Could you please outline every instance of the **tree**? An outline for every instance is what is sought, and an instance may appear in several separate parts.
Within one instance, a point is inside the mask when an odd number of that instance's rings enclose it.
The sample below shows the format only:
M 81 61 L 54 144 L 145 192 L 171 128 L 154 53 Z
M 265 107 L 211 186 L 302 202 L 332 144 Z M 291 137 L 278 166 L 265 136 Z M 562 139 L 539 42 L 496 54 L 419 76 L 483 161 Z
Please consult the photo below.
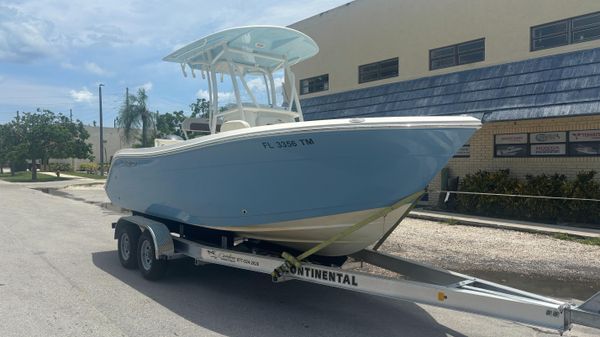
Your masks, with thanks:
M 148 147 L 152 146 L 152 137 L 150 133 L 153 129 L 155 123 L 154 114 L 148 111 L 146 102 L 148 97 L 144 88 L 139 88 L 137 95 L 130 95 L 126 97 L 120 109 L 117 124 L 119 127 L 124 129 L 124 139 L 129 142 L 134 138 L 134 130 L 137 129 L 142 128 L 141 139 L 141 147 Z
M 174 111 L 171 113 L 160 114 L 156 113 L 156 137 L 164 138 L 170 135 L 176 135 L 185 139 L 185 137 L 181 129 L 181 125 L 186 118 L 188 118 L 183 111 Z M 209 110 L 209 101 L 203 98 L 202 99 L 198 98 L 195 102 L 190 104 L 190 118 L 207 118 Z M 188 137 L 194 138 L 195 134 L 188 134 Z
M 159 114 L 157 112 L 156 121 L 157 137 L 164 138 L 170 135 L 176 135 L 183 138 L 184 136 L 180 126 L 182 122 L 186 119 L 186 117 L 183 111 L 175 111 L 171 113 Z
M 0 125 L 0 174 L 1 174 L 5 173 L 3 171 L 4 165 L 8 163 L 8 156 L 9 146 L 7 134 L 9 133 L 9 129 L 8 125 Z
M 47 160 L 49 158 L 67 158 L 74 157 L 88 160 L 92 154 L 91 144 L 84 143 L 89 137 L 89 133 L 85 130 L 81 121 L 73 122 L 67 117 L 61 114 L 56 114 L 47 110 L 40 113 L 25 113 L 21 116 L 16 118 L 5 126 L 3 126 L 0 135 L 3 155 L 11 164 L 11 171 L 14 172 L 15 164 L 23 161 L 27 158 L 31 160 L 32 181 L 37 180 L 37 159 Z
M 51 147 L 50 145 L 48 152 L 49 158 L 71 158 L 92 159 L 92 145 L 85 142 L 90 136 L 81 121 L 73 122 L 67 117 L 61 114 L 56 116 L 54 127 L 52 128 L 53 132 L 53 138 L 55 142 Z
M 191 117 L 207 118 L 208 117 L 209 109 L 209 101 L 203 98 L 197 98 L 196 102 L 190 104 L 191 113 Z
M 14 176 L 16 171 L 26 169 L 26 158 L 25 154 L 19 151 L 20 140 L 20 136 L 17 129 L 14 126 L 14 121 L 0 126 L 0 166 L 9 165 L 12 175 Z M 16 116 L 15 121 L 19 122 L 20 118 Z

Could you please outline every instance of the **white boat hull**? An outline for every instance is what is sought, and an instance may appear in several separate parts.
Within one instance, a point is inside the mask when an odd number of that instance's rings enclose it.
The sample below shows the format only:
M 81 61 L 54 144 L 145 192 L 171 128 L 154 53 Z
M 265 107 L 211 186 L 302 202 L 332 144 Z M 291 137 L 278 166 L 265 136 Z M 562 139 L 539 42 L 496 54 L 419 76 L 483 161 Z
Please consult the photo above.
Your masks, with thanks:
M 231 231 L 242 237 L 262 240 L 299 250 L 305 251 L 330 238 L 349 227 L 365 219 L 371 215 L 381 210 L 381 208 L 297 220 L 251 226 L 235 227 L 214 227 L 202 226 L 207 228 Z M 412 204 L 406 204 L 362 227 L 356 231 L 328 246 L 316 254 L 326 256 L 341 256 L 351 254 L 375 243 L 397 223 L 409 210 Z
M 425 189 L 427 184 L 480 125 L 477 119 L 466 117 L 383 117 L 377 118 L 302 122 L 273 125 L 234 130 L 158 148 L 124 150 L 115 154 L 106 186 L 107 194 L 114 204 L 139 213 L 191 225 L 233 232 L 242 237 L 255 238 L 299 250 L 306 250 L 370 216 L 379 209 L 391 206 Z M 410 207 L 405 205 L 384 218 L 367 225 L 323 250 L 318 254 L 335 256 L 348 255 L 375 243 Z

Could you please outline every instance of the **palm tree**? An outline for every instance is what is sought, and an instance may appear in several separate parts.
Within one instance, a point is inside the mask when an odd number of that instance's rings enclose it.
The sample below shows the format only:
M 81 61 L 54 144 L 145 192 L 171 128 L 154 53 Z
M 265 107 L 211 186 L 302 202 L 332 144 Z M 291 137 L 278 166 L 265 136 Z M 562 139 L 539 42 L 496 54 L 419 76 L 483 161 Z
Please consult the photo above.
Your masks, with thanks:
M 129 95 L 125 100 L 119 111 L 119 116 L 117 119 L 117 126 L 124 129 L 124 139 L 129 142 L 134 138 L 134 129 L 142 128 L 141 139 L 141 147 L 150 147 L 151 138 L 149 133 L 153 128 L 155 122 L 154 119 L 154 114 L 148 111 L 146 103 L 148 97 L 144 88 L 140 88 L 138 91 L 137 96 Z

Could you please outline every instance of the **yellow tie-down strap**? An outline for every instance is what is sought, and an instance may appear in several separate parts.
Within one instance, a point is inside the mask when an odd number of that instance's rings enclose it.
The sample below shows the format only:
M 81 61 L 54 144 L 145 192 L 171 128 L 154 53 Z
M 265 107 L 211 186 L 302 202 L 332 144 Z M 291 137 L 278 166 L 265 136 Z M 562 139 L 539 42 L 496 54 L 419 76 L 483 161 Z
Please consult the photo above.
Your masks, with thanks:
M 347 228 L 296 257 L 284 251 L 281 256 L 286 262 L 274 270 L 271 275 L 275 281 L 289 271 L 292 266 L 299 268 L 301 267 L 301 261 L 337 241 L 341 239 L 381 217 L 385 216 L 403 205 L 416 203 L 422 195 L 424 191 L 420 191 L 402 199 L 397 202 L 374 213 L 368 217 Z

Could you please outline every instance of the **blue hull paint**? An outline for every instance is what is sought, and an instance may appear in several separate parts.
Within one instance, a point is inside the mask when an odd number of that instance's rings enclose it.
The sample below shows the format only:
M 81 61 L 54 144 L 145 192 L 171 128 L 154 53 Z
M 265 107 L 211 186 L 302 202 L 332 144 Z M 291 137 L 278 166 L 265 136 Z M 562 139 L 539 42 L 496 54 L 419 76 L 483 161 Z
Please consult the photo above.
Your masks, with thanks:
M 113 162 L 106 190 L 112 202 L 122 207 L 152 215 L 192 224 L 218 227 L 255 225 L 329 215 L 388 206 L 402 198 L 423 189 L 452 156 L 470 137 L 475 128 L 398 129 L 307 132 L 241 140 L 190 149 L 182 152 L 151 157 L 117 157 Z

